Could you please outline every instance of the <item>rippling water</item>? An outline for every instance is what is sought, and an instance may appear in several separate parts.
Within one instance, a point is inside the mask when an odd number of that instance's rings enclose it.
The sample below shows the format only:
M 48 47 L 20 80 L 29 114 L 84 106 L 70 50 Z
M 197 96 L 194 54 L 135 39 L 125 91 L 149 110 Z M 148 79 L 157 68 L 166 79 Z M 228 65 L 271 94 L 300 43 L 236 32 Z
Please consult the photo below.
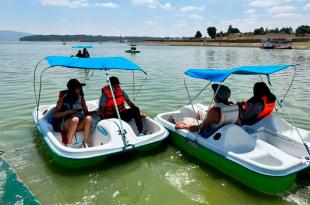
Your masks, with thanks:
M 252 191 L 218 171 L 208 166 L 204 166 L 195 160 L 184 155 L 176 149 L 168 145 L 154 153 L 142 156 L 133 153 L 128 156 L 115 157 L 103 164 L 87 169 L 70 171 L 62 169 L 54 165 L 48 157 L 38 141 L 39 135 L 31 119 L 31 113 L 35 105 L 33 90 L 33 69 L 37 62 L 48 55 L 72 55 L 71 44 L 50 43 L 0 42 L 0 149 L 5 151 L 4 157 L 9 161 L 19 176 L 35 195 L 42 204 L 181 204 L 310 204 L 310 192 L 309 179 L 304 179 L 294 187 L 291 191 L 280 196 L 266 196 Z M 255 48 L 180 47 L 158 46 L 138 46 L 142 53 L 135 55 L 123 53 L 129 47 L 124 44 L 94 44 L 93 56 L 123 56 L 128 58 L 144 68 L 149 75 L 136 99 L 136 104 L 143 110 L 154 116 L 158 113 L 174 110 L 188 102 L 187 96 L 183 82 L 184 77 L 183 72 L 190 67 L 232 67 L 242 65 L 253 65 L 298 63 L 296 78 L 289 94 L 286 99 L 286 108 L 294 117 L 296 125 L 309 130 L 310 98 L 310 51 L 288 50 L 263 50 Z M 88 100 L 99 98 L 101 88 L 105 81 L 105 72 L 96 72 L 92 75 L 82 70 L 75 70 L 54 68 L 47 71 L 43 77 L 42 104 L 55 103 L 58 91 L 64 88 L 69 78 L 74 77 L 87 84 L 84 91 Z M 233 76 L 224 82 L 232 88 L 233 101 L 243 100 L 251 96 L 253 83 L 260 79 L 256 76 L 248 77 Z M 292 78 L 293 70 L 288 70 L 272 76 L 273 88 L 279 98 L 283 96 Z M 131 72 L 109 72 L 111 74 L 119 76 L 123 85 L 129 95 L 133 97 Z M 192 97 L 207 83 L 201 80 L 186 78 Z M 196 102 L 209 103 L 211 90 L 207 90 L 198 98 Z M 135 73 L 136 85 L 140 85 L 144 78 L 143 73 Z M 277 113 L 287 119 L 287 114 Z

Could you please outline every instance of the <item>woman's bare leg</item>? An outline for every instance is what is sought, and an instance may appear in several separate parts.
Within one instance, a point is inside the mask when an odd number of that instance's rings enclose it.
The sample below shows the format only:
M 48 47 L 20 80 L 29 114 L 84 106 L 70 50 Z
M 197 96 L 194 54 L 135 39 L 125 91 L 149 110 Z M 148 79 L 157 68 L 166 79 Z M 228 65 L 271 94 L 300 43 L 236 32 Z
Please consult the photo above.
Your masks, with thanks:
M 87 144 L 89 137 L 90 133 L 92 124 L 92 117 L 90 116 L 86 116 L 81 122 L 78 126 L 78 130 L 84 130 L 84 142 L 86 142 Z
M 64 122 L 64 126 L 67 131 L 68 144 L 72 144 L 72 141 L 75 133 L 78 127 L 79 122 L 79 118 L 78 117 L 74 117 L 70 119 L 69 119 Z

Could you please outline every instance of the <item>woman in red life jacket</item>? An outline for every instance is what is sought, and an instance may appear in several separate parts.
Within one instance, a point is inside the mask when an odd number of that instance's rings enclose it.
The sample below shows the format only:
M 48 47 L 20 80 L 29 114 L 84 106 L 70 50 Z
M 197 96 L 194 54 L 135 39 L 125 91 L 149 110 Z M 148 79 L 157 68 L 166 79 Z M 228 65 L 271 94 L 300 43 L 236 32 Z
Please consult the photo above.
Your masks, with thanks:
M 109 79 L 111 83 L 116 102 L 120 115 L 121 119 L 127 122 L 134 118 L 140 136 L 144 135 L 143 132 L 143 125 L 141 115 L 139 108 L 134 105 L 130 100 L 128 96 L 125 91 L 122 90 L 120 84 L 119 79 L 113 76 L 109 78 Z M 100 97 L 99 104 L 99 115 L 103 118 L 117 118 L 117 114 L 114 103 L 111 90 L 110 89 L 109 85 L 107 85 L 102 88 L 102 93 Z M 129 105 L 130 109 L 126 109 L 125 105 L 125 102 Z
M 261 119 L 272 113 L 275 107 L 275 103 L 276 99 L 275 95 L 271 93 L 271 92 L 267 85 L 263 82 L 256 82 L 253 88 L 253 97 L 252 97 L 244 103 L 242 103 L 242 110 L 240 113 L 240 117 L 242 124 L 253 124 L 257 122 Z
M 88 147 L 88 141 L 91 129 L 92 121 L 92 117 L 88 115 L 89 113 L 85 102 L 84 95 L 82 88 L 83 84 L 82 84 L 76 79 L 70 79 L 67 84 L 68 89 L 60 92 L 58 101 L 56 106 L 55 111 L 53 118 L 53 123 L 54 131 L 59 131 L 67 134 L 67 142 L 63 142 L 69 147 L 71 147 L 73 138 L 76 131 L 84 130 L 83 147 Z

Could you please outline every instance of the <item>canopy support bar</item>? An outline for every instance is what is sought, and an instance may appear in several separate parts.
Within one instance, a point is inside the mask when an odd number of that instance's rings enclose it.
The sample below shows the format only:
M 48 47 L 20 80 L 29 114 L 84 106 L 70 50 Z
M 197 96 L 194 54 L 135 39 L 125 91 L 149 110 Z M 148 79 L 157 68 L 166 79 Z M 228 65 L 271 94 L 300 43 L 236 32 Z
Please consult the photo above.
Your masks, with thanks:
M 194 101 L 206 88 L 211 84 L 211 80 L 197 95 L 193 97 L 192 101 Z M 190 104 L 190 103 L 191 102 L 187 103 Z
M 203 122 L 205 121 L 208 115 L 209 109 L 210 111 L 211 106 L 215 99 L 215 97 L 217 94 L 219 90 L 219 89 L 221 86 L 223 82 L 220 82 L 220 83 L 215 92 L 210 103 L 208 107 L 208 111 L 207 109 L 206 114 L 203 120 Z M 198 131 L 196 135 L 196 139 L 199 134 L 201 130 L 203 124 L 202 122 L 200 126 L 199 124 L 199 128 Z
M 197 124 L 198 126 L 199 124 L 198 117 L 195 110 L 193 106 L 192 99 L 191 99 L 189 91 L 186 83 L 186 79 L 184 77 L 184 84 L 187 92 L 188 98 L 189 96 L 190 103 L 194 113 Z
M 133 85 L 133 99 L 135 102 L 135 75 L 133 69 L 132 71 L 133 83 L 132 81 Z
M 296 73 L 296 69 L 297 70 L 295 66 L 291 66 L 294 68 L 294 72 L 293 77 L 290 84 L 283 97 L 280 101 L 278 100 L 277 99 L 277 103 L 283 111 L 283 112 L 287 114 L 293 126 L 292 127 L 291 132 L 292 132 L 294 128 L 295 128 L 305 148 L 309 156 L 310 156 L 310 152 L 309 148 L 305 142 L 297 127 L 295 126 L 295 122 L 293 118 L 290 114 L 290 113 L 285 110 L 284 105 L 284 100 L 293 84 L 295 77 Z M 272 88 L 271 80 L 269 75 L 267 75 L 268 83 Z
M 40 75 L 40 79 L 39 90 L 37 102 L 37 111 L 36 115 L 37 121 L 36 119 L 36 124 L 38 124 L 38 119 L 39 111 L 38 113 L 40 102 L 41 93 L 42 87 L 42 79 L 43 73 L 48 69 L 52 67 L 46 67 L 45 69 L 41 71 Z M 35 88 L 35 85 L 34 86 Z
M 116 101 L 112 85 L 111 86 L 111 81 L 110 81 L 108 73 L 106 71 L 106 82 L 108 83 L 112 96 L 114 104 L 118 119 L 119 119 L 120 127 L 120 135 L 122 136 L 122 140 L 124 145 L 123 150 L 125 150 L 127 146 L 127 140 L 125 134 L 125 133 L 122 122 L 119 111 Z
M 34 71 L 34 73 L 33 78 L 34 76 L 33 81 L 33 85 L 35 97 L 36 105 L 38 105 L 38 102 L 36 92 L 36 72 L 38 65 L 45 59 L 41 59 L 36 65 Z

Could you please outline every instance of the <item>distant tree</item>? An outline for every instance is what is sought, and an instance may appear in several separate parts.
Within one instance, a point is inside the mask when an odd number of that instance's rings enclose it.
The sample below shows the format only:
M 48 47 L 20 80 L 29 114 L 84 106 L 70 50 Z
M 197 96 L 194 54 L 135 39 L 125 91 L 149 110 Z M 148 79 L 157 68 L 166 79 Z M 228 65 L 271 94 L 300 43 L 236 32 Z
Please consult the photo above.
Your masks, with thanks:
M 216 33 L 216 37 L 223 37 L 224 35 L 223 31 L 218 32 L 220 33 Z
M 265 31 L 263 27 L 259 27 L 261 28 L 254 29 L 254 35 L 261 35 L 265 34 Z
M 298 27 L 295 32 L 297 34 L 295 35 L 304 36 L 306 34 L 310 34 L 310 26 L 308 25 L 302 25 Z
M 279 28 L 274 28 L 276 29 L 271 29 L 270 28 L 269 33 L 279 33 L 280 32 Z
M 284 27 L 280 29 L 280 33 L 287 34 L 293 34 L 294 31 L 293 30 L 291 27 Z
M 216 30 L 218 30 L 214 27 L 208 27 L 207 29 L 208 35 L 212 38 L 210 39 L 214 39 L 216 36 Z
M 229 25 L 229 27 L 227 33 L 229 34 L 240 33 L 239 29 L 237 28 L 233 28 L 232 25 Z
M 199 31 L 197 31 L 194 38 L 201 38 L 202 37 L 202 33 Z

